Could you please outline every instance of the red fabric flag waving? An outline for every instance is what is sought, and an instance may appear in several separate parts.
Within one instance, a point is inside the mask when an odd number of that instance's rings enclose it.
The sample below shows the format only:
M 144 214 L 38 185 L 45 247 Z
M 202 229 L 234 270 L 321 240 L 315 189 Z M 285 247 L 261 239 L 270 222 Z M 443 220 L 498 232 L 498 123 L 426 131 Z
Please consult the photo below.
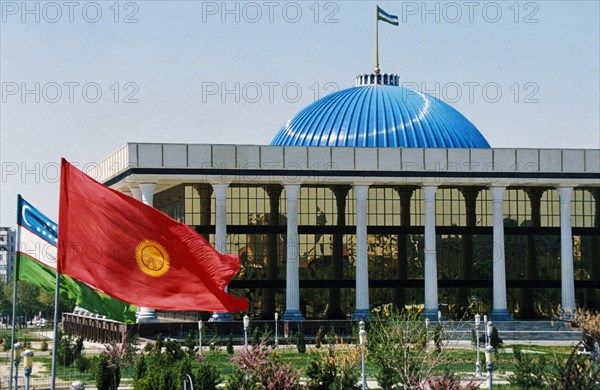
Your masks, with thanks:
M 224 289 L 240 268 L 239 260 L 236 256 L 220 254 L 202 237 L 189 227 L 174 220 L 157 210 L 129 196 L 106 187 L 75 168 L 64 159 L 61 163 L 61 170 L 58 248 L 58 271 L 96 287 L 106 294 L 135 305 L 163 310 L 238 311 L 247 310 L 248 300 L 225 293 Z

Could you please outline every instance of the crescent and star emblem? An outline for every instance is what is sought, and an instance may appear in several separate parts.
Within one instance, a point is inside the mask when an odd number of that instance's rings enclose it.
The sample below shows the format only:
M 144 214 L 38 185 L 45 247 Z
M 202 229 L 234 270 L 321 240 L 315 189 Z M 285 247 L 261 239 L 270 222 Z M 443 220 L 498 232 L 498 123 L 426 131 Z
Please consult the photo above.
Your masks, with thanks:
M 22 218 L 23 220 L 28 226 L 32 226 L 32 224 L 28 221 L 26 217 L 27 213 L 26 210 L 31 208 L 27 205 L 23 205 L 22 210 Z
M 160 277 L 166 274 L 170 267 L 169 255 L 166 249 L 159 243 L 155 241 L 146 239 L 142 241 L 137 245 L 135 253 L 137 263 L 142 272 L 151 277 Z

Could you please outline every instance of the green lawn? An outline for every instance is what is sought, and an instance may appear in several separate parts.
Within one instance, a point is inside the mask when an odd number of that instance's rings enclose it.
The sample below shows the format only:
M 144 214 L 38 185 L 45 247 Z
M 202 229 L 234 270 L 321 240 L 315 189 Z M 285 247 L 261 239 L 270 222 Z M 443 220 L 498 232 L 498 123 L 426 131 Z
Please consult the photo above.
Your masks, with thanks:
M 455 348 L 453 349 L 444 349 L 443 352 L 451 363 L 438 366 L 436 372 L 441 373 L 447 370 L 460 376 L 473 375 L 475 368 L 475 348 L 467 349 Z M 18 341 L 31 343 L 28 347 L 36 351 L 35 362 L 41 365 L 34 374 L 40 380 L 48 378 L 51 370 L 51 358 L 47 353 L 44 357 L 39 351 L 41 339 L 32 329 L 18 331 L 17 336 Z M 295 347 L 280 348 L 275 351 L 284 363 L 288 363 L 304 373 L 313 354 L 327 352 L 327 345 L 318 350 L 309 347 L 307 353 L 301 354 L 296 351 Z M 235 364 L 231 361 L 231 357 L 223 350 L 211 351 L 204 349 L 203 354 L 209 362 L 217 366 L 224 380 L 235 370 Z M 512 348 L 514 345 L 507 345 L 497 351 L 495 369 L 500 377 L 506 377 L 505 373 L 513 371 L 515 362 L 512 352 L 507 352 L 506 348 Z M 94 383 L 92 371 L 80 372 L 74 367 L 68 368 L 58 367 L 58 378 L 66 382 L 81 380 L 85 383 Z M 519 345 L 525 351 L 536 351 L 549 357 L 554 355 L 566 359 L 572 349 L 571 347 L 553 346 Z M 367 375 L 370 379 L 375 377 L 377 369 L 369 360 L 367 355 Z M 133 375 L 133 369 L 127 369 L 122 375 L 124 383 L 130 383 Z M 1 357 L 0 365 L 8 367 L 9 357 Z M 485 371 L 485 361 L 483 349 L 480 353 L 483 368 Z M 99 351 L 85 351 L 86 356 L 91 357 Z M 517 389 L 507 385 L 498 385 L 497 388 L 506 389 Z M 9 331 L 2 330 L 0 334 L 0 339 L 5 335 L 10 335 Z

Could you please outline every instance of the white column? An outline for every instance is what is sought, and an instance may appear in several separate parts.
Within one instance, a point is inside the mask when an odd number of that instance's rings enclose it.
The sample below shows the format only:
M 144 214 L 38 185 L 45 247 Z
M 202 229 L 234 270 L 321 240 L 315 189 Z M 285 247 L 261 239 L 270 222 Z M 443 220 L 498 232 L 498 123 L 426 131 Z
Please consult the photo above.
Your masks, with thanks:
M 433 320 L 437 320 L 438 314 L 438 299 L 437 276 L 436 234 L 435 232 L 436 216 L 435 202 L 437 186 L 424 186 L 422 189 L 424 195 L 425 217 L 425 261 L 424 278 L 425 300 L 424 316 Z
M 214 183 L 212 185 L 215 196 L 215 249 L 222 254 L 227 254 L 227 235 L 226 231 L 227 217 L 227 207 L 226 203 L 227 199 L 227 192 L 229 185 L 228 183 Z M 212 321 L 232 321 L 231 313 L 224 312 L 219 313 L 213 313 L 212 317 Z M 224 290 L 227 291 L 227 286 Z
M 227 191 L 229 185 L 226 183 L 219 183 L 217 184 L 212 184 L 216 202 L 215 217 L 215 249 L 219 252 L 223 254 L 227 253 L 226 216 L 227 211 L 226 207 Z
M 153 195 L 156 187 L 156 183 L 139 183 L 139 188 L 131 187 L 132 196 L 136 199 L 142 201 L 145 205 L 153 206 Z M 142 323 L 159 322 L 155 310 L 151 308 L 139 307 L 136 316 L 136 320 L 138 323 Z
M 131 196 L 135 199 L 139 201 L 142 201 L 142 193 L 140 188 L 138 187 L 134 187 L 130 186 Z
M 563 315 L 568 318 L 574 314 L 576 309 L 574 279 L 573 253 L 572 242 L 571 213 L 571 196 L 573 189 L 572 187 L 560 187 L 558 189 L 560 200 L 560 216 L 561 238 L 561 275 L 562 305 Z
M 506 187 L 491 187 L 493 206 L 493 252 L 492 256 L 493 278 L 493 308 L 491 314 L 491 320 L 496 321 L 507 321 L 514 319 L 508 312 L 507 308 L 506 285 L 505 244 L 504 227 L 503 204 L 504 194 Z
M 286 240 L 287 248 L 286 271 L 286 305 L 285 312 L 282 319 L 288 321 L 303 321 L 304 318 L 300 310 L 299 285 L 299 247 L 297 217 L 297 202 L 300 185 L 296 184 L 284 185 L 286 191 L 287 203 L 287 236 Z
M 368 273 L 368 247 L 367 224 L 367 205 L 368 191 L 369 187 L 365 185 L 357 185 L 353 187 L 356 204 L 356 274 L 355 279 L 356 287 L 355 291 L 356 295 L 356 307 L 353 315 L 353 319 L 366 319 L 370 317 L 369 298 Z

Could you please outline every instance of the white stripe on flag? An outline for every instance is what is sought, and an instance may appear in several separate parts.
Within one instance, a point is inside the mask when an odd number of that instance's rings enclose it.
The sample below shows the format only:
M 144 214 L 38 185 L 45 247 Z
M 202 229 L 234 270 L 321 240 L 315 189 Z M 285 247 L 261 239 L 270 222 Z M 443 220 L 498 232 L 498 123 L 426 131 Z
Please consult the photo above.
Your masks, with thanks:
M 37 260 L 43 264 L 55 270 L 56 270 L 57 254 L 57 247 L 51 244 L 22 226 L 17 226 L 20 231 L 20 242 L 18 251 L 28 256 Z

